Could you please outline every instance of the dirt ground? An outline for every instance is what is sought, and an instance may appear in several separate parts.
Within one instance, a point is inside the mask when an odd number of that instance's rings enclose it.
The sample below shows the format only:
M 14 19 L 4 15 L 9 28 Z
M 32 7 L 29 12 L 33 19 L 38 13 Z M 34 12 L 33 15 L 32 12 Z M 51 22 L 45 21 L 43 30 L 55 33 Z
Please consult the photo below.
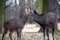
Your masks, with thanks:
M 22 32 L 21 39 L 22 40 L 43 40 L 43 34 L 41 33 L 32 33 L 24 32 L 23 34 Z M 60 40 L 60 34 L 56 35 L 54 37 L 55 40 Z M 13 40 L 17 40 L 17 37 L 15 36 L 17 36 L 15 32 L 12 36 Z M 8 38 L 8 33 L 5 37 L 5 40 L 10 40 L 9 36 Z M 50 35 L 49 39 L 50 37 L 50 40 L 52 40 L 52 38 L 51 34 L 48 35 Z M 47 36 L 46 39 L 47 40 Z M 0 34 L 0 36 L 1 36 L 1 35 Z M 1 39 L 0 38 L 0 40 L 1 40 Z
M 39 25 L 36 25 L 36 24 L 26 24 L 23 30 L 22 30 L 21 40 L 43 40 L 43 33 L 42 32 L 39 33 L 37 32 L 40 29 L 40 27 L 38 27 Z M 17 36 L 15 31 L 12 35 L 13 40 L 17 40 L 17 37 L 16 36 Z M 54 36 L 54 38 L 55 40 L 60 40 L 60 33 L 57 35 Z M 5 40 L 10 40 L 9 36 L 8 36 L 9 35 L 9 32 L 6 34 L 6 36 L 5 36 Z M 50 36 L 49 38 L 50 38 L 50 40 L 52 40 L 52 37 L 51 34 L 49 33 Z M 2 34 L 0 34 L 0 40 L 1 40 Z M 58 27 L 60 29 L 60 24 L 58 24 L 59 27 Z M 46 37 L 46 40 L 47 40 L 47 37 Z M 36 27 L 37 26 L 37 27 Z

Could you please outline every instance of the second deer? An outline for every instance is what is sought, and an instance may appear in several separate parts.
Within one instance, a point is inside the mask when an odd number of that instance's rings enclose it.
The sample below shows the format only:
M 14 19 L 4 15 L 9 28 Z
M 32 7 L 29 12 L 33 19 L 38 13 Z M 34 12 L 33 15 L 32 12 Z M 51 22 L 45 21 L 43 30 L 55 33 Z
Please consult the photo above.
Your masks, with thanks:
M 41 27 L 43 31 L 44 39 L 45 40 L 45 29 L 46 31 L 46 32 L 48 39 L 49 40 L 49 29 L 53 30 L 52 31 L 52 35 L 53 39 L 54 40 L 54 32 L 56 23 L 56 19 L 54 14 L 52 13 L 51 13 L 46 14 L 48 13 L 44 14 L 46 13 L 42 14 L 39 15 L 36 11 L 35 9 L 32 14 L 32 17 L 34 21 L 38 23 Z

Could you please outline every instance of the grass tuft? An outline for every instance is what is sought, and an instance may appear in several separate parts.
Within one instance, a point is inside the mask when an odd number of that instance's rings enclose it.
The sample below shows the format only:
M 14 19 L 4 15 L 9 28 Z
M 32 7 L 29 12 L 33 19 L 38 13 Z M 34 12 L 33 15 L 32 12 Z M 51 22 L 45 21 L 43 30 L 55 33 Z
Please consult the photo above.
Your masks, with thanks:
M 57 35 L 58 35 L 58 28 L 55 28 L 54 34 Z

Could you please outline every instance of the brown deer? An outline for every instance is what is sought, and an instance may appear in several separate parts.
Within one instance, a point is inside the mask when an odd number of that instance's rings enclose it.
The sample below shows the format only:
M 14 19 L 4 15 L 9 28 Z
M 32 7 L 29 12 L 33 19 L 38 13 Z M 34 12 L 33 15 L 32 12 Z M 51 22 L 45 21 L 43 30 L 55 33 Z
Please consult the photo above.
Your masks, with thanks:
M 49 14 L 45 13 L 47 14 L 43 13 L 45 14 L 40 14 L 40 15 L 35 11 L 37 10 L 34 10 L 31 16 L 32 16 L 33 20 L 39 24 L 43 30 L 44 40 L 45 40 L 45 30 L 48 38 L 48 40 L 49 40 L 49 29 L 53 30 L 52 31 L 52 35 L 53 39 L 54 40 L 54 33 L 56 21 L 55 15 L 52 13 L 47 13 Z
M 3 37 L 2 35 L 2 40 L 4 40 L 4 37 L 8 31 L 10 31 L 9 36 L 11 40 L 13 40 L 12 37 L 12 32 L 16 31 L 17 32 L 17 36 L 18 40 L 21 40 L 21 32 L 24 27 L 24 25 L 28 19 L 30 15 L 30 13 L 26 14 L 21 18 L 19 19 L 15 19 L 9 20 L 5 22 L 4 21 L 3 29 L 4 27 Z

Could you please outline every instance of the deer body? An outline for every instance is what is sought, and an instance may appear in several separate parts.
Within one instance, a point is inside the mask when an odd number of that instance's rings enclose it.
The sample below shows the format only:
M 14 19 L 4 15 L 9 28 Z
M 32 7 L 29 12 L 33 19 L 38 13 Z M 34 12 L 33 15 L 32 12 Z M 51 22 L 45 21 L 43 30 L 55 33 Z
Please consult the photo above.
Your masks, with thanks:
M 45 40 L 45 29 L 46 31 L 46 32 L 48 39 L 49 40 L 49 29 L 53 30 L 52 31 L 52 35 L 53 39 L 54 40 L 54 32 L 56 19 L 55 20 L 55 15 L 53 14 L 48 14 L 50 13 L 46 14 L 48 13 L 44 14 L 38 15 L 36 11 L 34 9 L 34 12 L 32 14 L 33 20 L 39 24 L 43 30 L 44 40 Z M 35 15 L 35 16 L 34 17 L 34 15 Z
M 28 19 L 29 18 L 29 14 L 25 14 L 22 18 L 18 19 L 14 19 L 4 22 L 4 27 L 3 25 L 4 30 L 3 37 L 2 35 L 2 40 L 4 39 L 4 37 L 8 31 L 10 31 L 9 36 L 11 40 L 12 40 L 12 32 L 16 31 L 17 32 L 17 36 L 18 40 L 21 40 L 21 32 L 24 27 L 24 25 Z

